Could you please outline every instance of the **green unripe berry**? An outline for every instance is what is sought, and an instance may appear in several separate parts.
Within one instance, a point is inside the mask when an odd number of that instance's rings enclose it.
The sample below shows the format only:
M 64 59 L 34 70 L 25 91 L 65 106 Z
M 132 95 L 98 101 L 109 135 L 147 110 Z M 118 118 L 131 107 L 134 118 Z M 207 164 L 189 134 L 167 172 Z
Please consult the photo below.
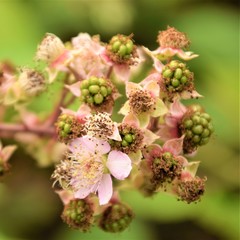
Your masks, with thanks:
M 111 87 L 107 87 L 107 92 L 109 96 L 112 92 L 112 88 Z
M 169 65 L 171 68 L 177 68 L 178 66 L 178 61 L 174 60 L 170 62 Z
M 133 50 L 133 42 L 130 40 L 129 40 L 126 45 L 127 50 L 127 54 L 131 54 Z
M 86 79 L 82 81 L 80 87 L 82 89 L 87 89 L 89 86 L 89 81 Z
M 163 153 L 163 157 L 165 160 L 169 159 L 173 157 L 172 153 L 168 152 L 164 152 L 166 153 Z
M 203 132 L 203 128 L 202 125 L 197 125 L 192 128 L 193 133 L 198 134 L 198 135 L 202 133 Z
M 200 117 L 195 115 L 193 116 L 192 116 L 191 120 L 192 118 L 192 120 L 195 124 L 199 124 L 200 122 Z
M 112 44 L 112 48 L 113 52 L 117 52 L 119 50 L 121 43 L 118 39 L 117 41 L 116 41 Z
M 207 138 L 202 138 L 200 144 L 203 145 L 207 144 L 209 141 L 209 137 L 205 137 Z
M 204 127 L 208 126 L 208 122 L 205 118 L 201 117 L 200 122 L 200 124 Z
M 128 143 L 132 143 L 133 141 L 132 134 L 127 134 L 124 136 L 124 141 L 125 139 Z
M 108 92 L 106 87 L 102 86 L 100 88 L 100 92 L 105 98 L 108 94 Z
M 66 124 L 62 121 L 60 121 L 58 124 L 59 127 L 61 128 Z
M 88 95 L 89 95 L 89 90 L 87 89 L 82 89 L 81 91 L 83 97 L 84 95 L 84 97 Z
M 89 80 L 89 84 L 92 85 L 99 85 L 99 79 L 96 77 L 92 76 Z
M 177 87 L 178 87 L 180 83 L 179 84 L 179 80 L 174 78 L 174 79 L 171 80 L 171 85 L 176 88 Z
M 65 124 L 64 127 L 64 131 L 65 133 L 69 133 L 71 131 L 71 127 L 70 124 Z
M 86 100 L 88 104 L 93 104 L 94 102 L 94 101 L 93 97 L 89 96 L 88 96 L 87 100 Z
M 182 76 L 182 70 L 179 68 L 178 67 L 175 71 L 174 76 L 175 78 L 180 79 Z
M 182 84 L 185 84 L 188 80 L 186 76 L 183 76 L 183 78 L 182 76 L 180 80 Z
M 194 135 L 193 138 L 192 138 L 194 143 L 198 143 L 200 140 L 200 136 L 198 135 Z
M 163 77 L 167 78 L 171 78 L 173 74 L 174 73 L 170 70 L 172 69 L 166 69 L 163 73 Z
M 67 133 L 63 131 L 60 132 L 61 137 L 67 137 Z
M 93 94 L 95 94 L 99 92 L 100 88 L 98 85 L 91 85 L 89 88 L 89 92 Z
M 184 69 L 184 74 L 186 77 L 190 77 L 191 75 L 191 74 L 190 70 L 186 69 L 185 71 Z
M 129 145 L 129 144 L 124 138 L 121 143 L 122 146 L 125 147 Z
M 193 126 L 193 121 L 191 119 L 187 119 L 189 120 L 184 121 L 184 127 L 189 129 L 190 128 Z
M 211 119 L 210 115 L 206 113 L 202 113 L 201 116 L 202 117 L 206 119 L 208 121 L 212 120 Z
M 212 134 L 214 131 L 213 125 L 210 123 L 208 124 L 208 128 Z
M 94 102 L 97 104 L 101 104 L 103 102 L 104 98 L 100 93 L 96 94 L 94 96 Z
M 201 136 L 204 138 L 209 136 L 210 135 L 210 131 L 208 129 L 204 129 Z
M 101 85 L 101 86 L 106 84 L 106 80 L 102 78 L 99 78 L 99 85 Z
M 188 130 L 186 132 L 186 137 L 188 138 L 192 138 L 193 134 L 192 131 Z
M 122 57 L 126 55 L 127 51 L 127 47 L 125 45 L 121 45 L 119 49 L 118 54 Z

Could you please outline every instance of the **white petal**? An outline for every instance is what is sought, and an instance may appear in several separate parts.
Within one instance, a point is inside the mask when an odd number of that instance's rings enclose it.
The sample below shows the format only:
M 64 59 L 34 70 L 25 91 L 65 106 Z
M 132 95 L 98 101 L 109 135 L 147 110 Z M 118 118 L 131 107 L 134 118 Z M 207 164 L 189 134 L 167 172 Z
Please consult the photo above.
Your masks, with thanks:
M 103 174 L 101 181 L 99 185 L 98 190 L 99 204 L 102 205 L 107 204 L 110 200 L 112 196 L 113 192 L 112 185 L 112 180 L 110 174 Z
M 131 82 L 128 82 L 126 85 L 126 94 L 128 98 L 131 92 L 134 92 L 138 90 L 142 90 L 142 88 L 139 84 Z
M 79 81 L 71 85 L 65 85 L 65 87 L 69 89 L 72 93 L 73 95 L 79 97 L 81 95 L 80 86 L 81 82 Z
M 118 123 L 114 123 L 114 129 L 113 133 L 109 138 L 117 141 L 121 141 L 122 139 L 119 132 L 117 124 Z
M 106 164 L 112 175 L 116 178 L 120 180 L 122 180 L 126 178 L 129 175 L 132 168 L 131 164 L 131 160 L 128 156 L 127 154 L 123 153 L 120 151 L 119 151 L 114 150 L 109 153 L 107 162 Z
M 74 193 L 74 197 L 76 198 L 83 199 L 87 197 L 91 192 L 91 188 L 87 187 L 88 188 L 82 188 L 78 190 L 78 191 Z

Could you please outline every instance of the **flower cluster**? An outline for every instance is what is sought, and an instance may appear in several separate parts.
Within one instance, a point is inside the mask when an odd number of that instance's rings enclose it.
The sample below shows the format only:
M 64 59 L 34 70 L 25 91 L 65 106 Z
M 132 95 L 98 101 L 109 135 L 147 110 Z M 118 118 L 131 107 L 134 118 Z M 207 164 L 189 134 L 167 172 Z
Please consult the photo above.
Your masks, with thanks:
M 119 192 L 125 188 L 135 188 L 145 196 L 152 196 L 163 190 L 188 203 L 199 201 L 204 192 L 204 186 L 206 179 L 195 176 L 200 162 L 190 161 L 190 157 L 197 152 L 198 148 L 207 143 L 213 133 L 211 118 L 200 106 L 184 106 L 180 100 L 201 97 L 194 88 L 194 74 L 189 70 L 186 61 L 199 56 L 185 51 L 191 44 L 185 33 L 178 32 L 174 27 L 168 27 L 167 30 L 159 32 L 157 39 L 159 47 L 152 51 L 145 47 L 136 45 L 132 33 L 128 36 L 118 34 L 112 37 L 108 43 L 102 42 L 99 36 L 90 36 L 86 33 L 81 33 L 65 44 L 57 36 L 48 33 L 38 46 L 35 58 L 36 66 L 43 64 L 42 70 L 23 68 L 17 74 L 12 71 L 2 70 L 0 89 L 1 95 L 0 101 L 4 104 L 17 104 L 19 112 L 26 112 L 25 107 L 19 103 L 25 103 L 34 96 L 42 93 L 60 74 L 64 75 L 62 96 L 56 110 L 42 123 L 41 128 L 36 129 L 37 121 L 29 120 L 23 129 L 38 134 L 49 135 L 63 144 L 61 159 L 56 165 L 52 177 L 56 190 L 64 204 L 62 218 L 71 228 L 87 231 L 96 223 L 102 230 L 110 232 L 119 232 L 125 230 L 131 222 L 134 215 L 130 207 L 121 202 Z M 142 65 L 152 59 L 153 63 L 143 79 L 138 83 L 133 79 L 134 73 L 142 70 Z M 122 106 L 117 109 L 119 97 L 126 99 Z M 125 85 L 125 94 L 119 94 L 119 85 Z M 77 110 L 72 110 L 77 102 Z M 71 105 L 75 100 L 75 105 Z

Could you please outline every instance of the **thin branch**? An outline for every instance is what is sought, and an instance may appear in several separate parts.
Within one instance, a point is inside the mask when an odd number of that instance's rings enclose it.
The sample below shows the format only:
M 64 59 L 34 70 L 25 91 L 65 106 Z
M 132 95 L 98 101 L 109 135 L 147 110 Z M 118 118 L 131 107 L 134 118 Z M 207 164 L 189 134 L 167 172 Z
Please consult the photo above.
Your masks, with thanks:
M 13 137 L 16 133 L 33 133 L 40 136 L 46 136 L 50 137 L 54 136 L 55 131 L 53 127 L 35 126 L 30 128 L 25 125 L 21 124 L 20 124 L 1 123 L 0 124 L 0 137 L 3 138 L 9 138 Z

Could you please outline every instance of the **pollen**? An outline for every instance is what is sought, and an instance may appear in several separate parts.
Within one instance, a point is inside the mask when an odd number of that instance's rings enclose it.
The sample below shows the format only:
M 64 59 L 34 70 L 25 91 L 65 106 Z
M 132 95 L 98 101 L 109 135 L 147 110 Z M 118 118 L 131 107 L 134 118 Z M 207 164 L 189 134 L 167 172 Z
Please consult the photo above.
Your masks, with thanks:
M 155 101 L 148 91 L 144 90 L 138 90 L 131 93 L 130 92 L 129 100 L 129 104 L 132 111 L 133 112 L 136 114 L 138 114 L 151 111 L 155 102 Z
M 92 115 L 88 117 L 85 124 L 85 128 L 87 133 L 87 135 L 97 137 L 102 139 L 106 139 L 112 135 L 114 131 L 114 124 L 112 120 L 111 119 L 109 114 L 105 112 L 100 113 L 100 112 L 97 113 Z

